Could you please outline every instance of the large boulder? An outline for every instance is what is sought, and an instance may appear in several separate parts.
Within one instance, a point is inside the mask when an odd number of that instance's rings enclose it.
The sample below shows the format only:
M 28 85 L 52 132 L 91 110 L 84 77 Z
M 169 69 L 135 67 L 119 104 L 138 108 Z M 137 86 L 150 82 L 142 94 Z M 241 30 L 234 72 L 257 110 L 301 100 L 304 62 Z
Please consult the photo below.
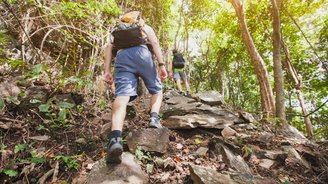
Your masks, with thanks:
M 165 153 L 168 146 L 169 140 L 169 133 L 170 133 L 169 129 L 165 128 L 153 129 L 155 128 L 149 128 L 145 129 L 136 129 L 131 131 L 127 136 L 126 140 L 130 151 L 134 153 L 138 147 L 145 151 L 152 151 L 161 153 Z
M 221 129 L 227 126 L 239 123 L 243 123 L 245 121 L 240 118 L 238 114 L 230 110 L 226 109 L 222 109 L 222 108 L 200 103 L 193 99 L 180 96 L 173 96 L 165 101 L 161 112 L 162 112 L 164 120 L 165 120 L 164 125 L 170 128 L 194 128 L 198 127 L 211 128 L 217 128 Z
M 122 163 L 117 165 L 107 165 L 105 159 L 102 159 L 95 163 L 90 173 L 86 182 L 86 184 L 125 184 L 129 183 L 138 184 L 143 184 L 147 183 L 147 176 L 141 169 L 140 165 L 135 161 L 134 157 L 131 153 L 125 152 L 122 155 Z

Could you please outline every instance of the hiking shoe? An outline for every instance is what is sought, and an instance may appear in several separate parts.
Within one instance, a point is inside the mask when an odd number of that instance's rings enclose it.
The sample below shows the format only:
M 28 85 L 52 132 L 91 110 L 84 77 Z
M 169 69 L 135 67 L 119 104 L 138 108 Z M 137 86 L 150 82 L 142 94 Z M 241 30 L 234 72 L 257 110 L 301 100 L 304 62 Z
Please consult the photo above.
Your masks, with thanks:
M 162 128 L 162 125 L 160 123 L 160 119 L 155 117 L 151 117 L 150 120 L 149 124 L 149 128 Z
M 192 96 L 189 91 L 187 91 L 185 96 L 191 98 L 192 98 Z
M 113 137 L 115 138 L 110 139 L 107 150 L 107 153 L 106 162 L 110 164 L 120 164 L 121 162 L 121 156 L 123 152 L 122 139 L 121 137 L 116 137 L 118 138 Z
M 181 95 L 185 95 L 186 94 L 182 91 L 177 92 Z

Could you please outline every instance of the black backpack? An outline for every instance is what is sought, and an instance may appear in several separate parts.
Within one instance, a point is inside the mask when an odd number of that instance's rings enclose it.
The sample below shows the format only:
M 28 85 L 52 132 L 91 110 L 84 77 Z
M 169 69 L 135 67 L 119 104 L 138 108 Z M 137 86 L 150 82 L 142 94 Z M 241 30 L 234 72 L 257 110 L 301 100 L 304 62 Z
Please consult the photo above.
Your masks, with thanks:
M 112 42 L 113 46 L 113 55 L 116 56 L 117 51 L 120 49 L 128 48 L 133 47 L 139 45 L 146 44 L 147 46 L 147 36 L 144 30 L 143 29 L 143 25 L 140 25 L 139 20 L 140 22 L 140 16 L 138 16 L 134 21 L 129 23 L 121 21 L 118 21 L 114 27 L 112 29 L 111 33 L 113 38 Z
M 173 67 L 179 69 L 181 69 L 185 67 L 185 61 L 182 54 L 178 53 L 176 53 L 175 55 L 174 53 L 173 63 Z

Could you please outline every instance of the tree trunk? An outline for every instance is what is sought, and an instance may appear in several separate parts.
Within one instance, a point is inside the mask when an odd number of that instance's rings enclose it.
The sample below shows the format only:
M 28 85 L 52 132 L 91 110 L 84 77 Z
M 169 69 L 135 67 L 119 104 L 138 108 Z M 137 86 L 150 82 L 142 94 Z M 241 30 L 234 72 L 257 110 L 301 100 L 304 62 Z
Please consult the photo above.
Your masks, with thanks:
M 246 20 L 243 8 L 243 1 L 241 0 L 230 0 L 230 1 L 235 9 L 237 15 L 239 26 L 241 30 L 243 40 L 245 44 L 249 55 L 250 55 L 253 66 L 254 66 L 258 81 L 259 81 L 260 93 L 261 94 L 262 110 L 264 113 L 264 117 L 270 117 L 275 111 L 274 101 L 272 89 L 270 85 L 270 83 L 268 73 L 264 62 L 262 58 L 259 54 L 255 46 L 247 27 Z
M 308 112 L 305 106 L 305 104 L 303 96 L 301 91 L 302 87 L 303 86 L 301 77 L 298 75 L 290 59 L 290 53 L 288 48 L 282 38 L 281 39 L 281 45 L 283 46 L 285 54 L 286 54 L 286 67 L 287 69 L 294 81 L 296 86 L 296 93 L 301 107 L 304 119 L 304 123 L 306 126 L 307 135 L 309 138 L 313 137 L 313 127 L 309 116 L 307 116 L 308 114 Z
M 303 115 L 304 115 L 304 124 L 305 124 L 308 137 L 311 138 L 313 137 L 313 127 L 310 119 L 309 116 L 307 116 L 308 113 L 306 109 L 304 101 L 303 96 L 300 89 L 297 89 L 296 92 L 299 100 Z
M 281 60 L 280 45 L 281 36 L 280 33 L 280 14 L 279 10 L 280 8 L 279 4 L 279 0 L 271 0 L 272 4 L 272 13 L 273 19 L 272 23 L 273 29 L 272 39 L 273 49 L 273 61 L 274 79 L 276 98 L 275 97 L 276 107 L 276 116 L 279 120 L 282 126 L 282 127 L 286 128 L 288 125 L 286 119 L 285 107 L 284 102 L 285 102 L 284 93 L 284 86 L 282 68 Z

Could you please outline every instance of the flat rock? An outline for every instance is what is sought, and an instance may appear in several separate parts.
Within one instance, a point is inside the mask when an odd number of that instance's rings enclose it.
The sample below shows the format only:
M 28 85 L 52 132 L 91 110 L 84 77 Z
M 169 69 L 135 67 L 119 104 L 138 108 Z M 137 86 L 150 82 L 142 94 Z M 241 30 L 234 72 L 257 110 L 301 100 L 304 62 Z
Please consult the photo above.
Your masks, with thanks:
M 294 127 L 290 125 L 288 125 L 288 131 L 292 134 L 291 137 L 295 137 L 301 139 L 306 139 L 306 137 L 302 134 L 304 133 L 302 133 L 297 129 Z
M 199 156 L 206 156 L 206 152 L 207 153 L 209 149 L 205 147 L 200 147 L 196 150 L 195 154 Z
M 217 116 L 211 116 L 204 114 L 189 114 L 191 115 L 181 116 L 172 116 L 170 117 L 165 121 L 163 123 L 164 126 L 169 128 L 178 129 L 182 129 L 203 128 L 213 128 L 222 129 L 230 125 L 234 125 L 234 122 L 230 120 L 223 117 Z
M 269 169 L 276 163 L 272 160 L 268 159 L 262 159 L 259 165 L 264 168 Z
M 226 146 L 222 145 L 221 148 L 221 153 L 223 157 L 223 161 L 230 167 L 235 170 L 242 173 L 246 173 L 250 174 L 251 172 L 250 168 L 249 167 L 242 157 L 240 155 L 236 155 L 227 148 Z
M 222 174 L 213 169 L 206 167 L 198 166 L 193 164 L 189 164 L 190 173 L 194 184 L 235 184 L 229 175 Z
M 288 154 L 287 161 L 289 163 L 298 163 L 304 166 L 308 169 L 312 168 L 311 167 L 309 163 L 304 159 L 303 159 L 297 151 L 291 146 L 282 146 L 283 150 Z
M 199 102 L 192 98 L 188 98 L 183 96 L 174 96 L 165 100 L 163 104 L 162 112 L 166 118 L 167 117 L 173 115 L 180 115 L 196 113 L 201 113 L 201 112 L 209 114 L 222 114 L 222 112 L 217 113 L 218 110 L 222 109 L 221 107 L 213 106 Z M 231 110 L 230 113 L 232 113 L 237 117 L 239 118 L 239 117 L 238 113 L 234 113 Z M 227 109 L 224 110 L 228 111 Z
M 168 146 L 169 140 L 169 133 L 170 133 L 169 129 L 165 128 L 153 129 L 155 128 L 148 128 L 144 129 L 132 130 L 127 136 L 127 144 L 129 148 L 130 151 L 134 153 L 138 146 L 143 150 L 148 151 L 152 151 L 161 153 L 165 153 Z
M 204 103 L 211 105 L 220 105 L 224 104 L 224 100 L 222 96 L 219 92 L 215 91 L 207 91 L 205 92 L 197 93 L 196 96 L 198 98 Z
M 229 173 L 229 174 L 235 183 L 242 184 L 279 184 L 274 179 L 268 178 L 264 178 L 260 176 L 254 175 L 248 173 L 244 173 L 232 172 L 234 173 Z
M 261 133 L 257 139 L 258 141 L 266 144 L 270 143 L 272 140 L 274 135 L 270 133 L 266 132 L 262 133 Z
M 247 112 L 240 112 L 239 114 L 241 119 L 245 120 L 247 123 L 254 123 L 252 124 L 257 123 L 257 121 L 253 116 L 253 115 Z
M 287 157 L 287 153 L 286 153 L 282 151 L 266 151 L 264 154 L 265 157 L 270 159 L 284 161 Z
M 238 134 L 237 133 L 234 129 L 233 129 L 229 127 L 225 127 L 221 132 L 222 137 L 224 137 L 226 139 L 230 137 L 232 137 Z
M 91 171 L 88 176 L 88 178 L 86 184 L 125 184 L 129 183 L 138 184 L 142 184 L 147 183 L 147 176 L 142 170 L 140 166 L 136 162 L 133 155 L 131 153 L 125 152 L 122 155 L 122 163 L 117 165 L 107 165 L 104 159 L 102 159 L 95 163 Z
M 231 143 L 227 140 L 222 138 L 223 137 L 215 137 L 209 140 L 208 147 L 210 151 L 215 153 L 216 154 L 221 154 L 222 150 L 221 149 L 222 145 L 226 146 L 230 150 L 236 154 L 242 155 L 242 149 L 238 146 L 234 145 L 236 144 Z

